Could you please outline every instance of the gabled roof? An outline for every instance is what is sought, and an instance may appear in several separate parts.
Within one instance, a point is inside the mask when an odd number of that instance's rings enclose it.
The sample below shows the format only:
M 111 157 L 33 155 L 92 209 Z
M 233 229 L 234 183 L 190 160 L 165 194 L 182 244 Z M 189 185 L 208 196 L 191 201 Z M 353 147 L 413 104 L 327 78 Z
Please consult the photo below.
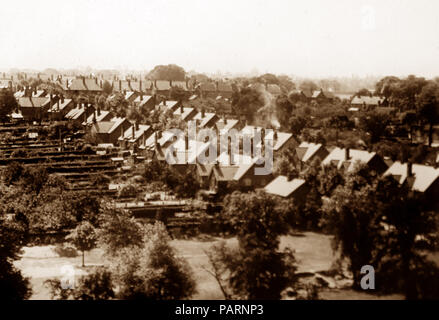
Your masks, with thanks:
M 266 185 L 264 189 L 267 193 L 277 195 L 283 197 L 288 197 L 301 187 L 301 186 L 305 184 L 307 182 L 303 179 L 296 179 L 288 180 L 286 176 L 278 176 L 272 181 L 267 185 Z
M 95 118 L 96 120 L 96 122 L 100 122 L 107 118 L 110 114 L 110 111 L 101 110 L 99 116 L 97 109 L 94 113 L 89 116 L 88 117 L 86 121 L 86 122 L 81 123 L 84 125 L 89 125 L 93 124 L 94 120 Z
M 119 137 L 118 140 L 127 140 L 130 142 L 135 142 L 146 132 L 152 127 L 148 125 L 143 125 L 139 124 L 137 130 L 135 127 L 135 125 L 134 125 L 130 127 L 124 132 L 123 136 Z M 134 139 L 133 136 L 133 127 L 134 129 Z
M 134 101 L 136 104 L 137 102 L 139 106 L 143 106 L 144 105 L 153 98 L 152 96 L 148 95 L 142 95 L 142 97 L 139 96 L 134 99 Z
M 303 142 L 296 148 L 296 152 L 300 160 L 304 162 L 308 161 L 319 149 L 323 148 L 322 144 L 311 143 L 307 142 Z
M 113 127 L 115 123 L 112 121 L 100 121 L 102 122 L 97 122 L 93 124 L 93 126 L 97 133 L 110 133 L 110 132 Z
M 348 100 L 350 101 L 353 95 L 354 94 L 342 93 L 334 93 L 333 95 L 341 100 Z
M 358 161 L 363 164 L 368 164 L 372 160 L 375 155 L 376 157 L 376 152 L 370 152 L 362 150 L 353 149 L 349 149 L 349 159 L 345 160 L 346 149 L 342 149 L 337 147 L 331 151 L 326 158 L 322 161 L 322 165 L 328 165 L 332 164 L 336 166 L 340 169 L 345 168 L 349 172 L 354 170 L 355 165 Z
M 356 96 L 352 99 L 351 104 L 357 104 L 364 105 L 362 104 L 370 105 L 374 105 L 376 106 L 382 103 L 383 101 L 383 99 L 379 97 L 374 97 L 364 96 L 358 97 Z
M 234 163 L 230 164 L 230 157 L 228 153 L 221 153 L 218 157 L 213 171 L 217 180 L 220 181 L 239 181 L 249 170 L 255 166 L 259 159 L 257 157 L 253 158 L 246 155 L 238 154 L 233 154 L 233 162 Z
M 211 113 L 205 112 L 204 114 L 204 118 L 202 112 L 198 112 L 194 117 L 193 119 L 199 121 L 199 125 L 202 129 L 203 128 L 217 115 L 215 113 Z
M 211 173 L 214 166 L 214 164 L 203 164 L 197 163 L 196 168 L 197 168 L 197 172 L 200 177 L 208 177 Z
M 288 141 L 293 138 L 293 135 L 290 133 L 276 131 L 276 132 L 277 138 L 274 143 L 273 148 L 274 151 L 276 151 L 283 147 Z M 241 136 L 248 136 L 253 137 L 255 133 L 255 131 L 261 134 L 261 139 L 263 139 L 261 131 L 264 128 L 248 125 L 241 130 Z M 275 135 L 275 131 L 271 130 L 265 129 L 265 139 L 268 139 L 273 140 L 273 139 Z M 258 147 L 260 144 L 259 142 Z
M 73 79 L 69 85 L 68 90 L 77 91 L 102 91 L 101 87 L 96 83 L 97 79 L 83 78 L 75 78 L 77 79 Z
M 220 119 L 220 120 L 215 123 L 217 124 L 215 124 L 221 135 L 222 134 L 227 134 L 227 132 L 239 124 L 239 120 L 235 119 L 227 119 L 227 123 L 224 122 L 224 119 Z
M 412 164 L 412 172 L 414 175 L 414 182 L 412 188 L 413 190 L 421 192 L 425 192 L 435 181 L 439 179 L 439 168 L 435 168 L 431 166 L 429 166 L 418 164 Z M 397 161 L 392 164 L 384 174 L 384 176 L 391 175 L 398 180 L 401 185 L 407 178 L 407 163 L 402 163 L 399 161 Z
M 162 110 L 171 110 L 175 111 L 178 104 L 178 101 L 171 100 L 167 100 L 159 103 L 158 108 Z
M 108 133 L 112 133 L 114 130 L 118 129 L 120 125 L 122 125 L 124 122 L 129 121 L 126 118 L 122 117 L 114 117 L 109 121 L 113 122 L 113 125 L 108 132 Z
M 48 97 L 31 97 L 33 98 L 27 97 L 20 97 L 18 103 L 20 107 L 43 107 L 50 103 L 50 98 Z
M 36 92 L 32 92 L 32 96 L 35 97 L 44 97 L 45 95 L 45 90 L 37 90 Z
M 78 119 L 82 116 L 85 111 L 85 108 L 81 107 L 76 107 L 69 111 L 65 116 L 66 119 L 74 120 Z
M 129 100 L 132 96 L 136 94 L 136 93 L 132 91 L 128 91 L 127 93 L 126 91 L 125 98 L 124 96 L 125 100 Z
M 312 92 L 312 96 L 310 97 L 315 98 L 316 98 L 323 92 L 319 90 L 316 90 Z
M 182 118 L 182 120 L 187 121 L 189 121 L 193 119 L 193 117 L 196 113 L 195 109 L 190 107 L 184 107 L 183 109 L 183 113 L 181 112 L 181 108 L 177 108 L 173 113 L 174 116 L 178 116 Z
M 59 101 L 53 105 L 48 111 L 49 112 L 57 112 L 58 110 L 58 106 L 60 111 L 62 110 L 71 103 L 73 103 L 73 101 L 74 100 L 65 98 L 63 103 L 62 101 L 61 103 L 61 99 L 57 100 Z M 59 102 L 59 106 L 58 104 Z
M 210 144 L 209 142 L 202 142 L 195 140 L 188 140 L 189 145 L 187 149 L 185 139 L 180 138 L 171 145 L 176 152 L 177 164 L 194 164 L 198 163 L 198 157 L 205 152 L 208 148 Z M 167 147 L 165 153 L 166 155 L 169 151 Z

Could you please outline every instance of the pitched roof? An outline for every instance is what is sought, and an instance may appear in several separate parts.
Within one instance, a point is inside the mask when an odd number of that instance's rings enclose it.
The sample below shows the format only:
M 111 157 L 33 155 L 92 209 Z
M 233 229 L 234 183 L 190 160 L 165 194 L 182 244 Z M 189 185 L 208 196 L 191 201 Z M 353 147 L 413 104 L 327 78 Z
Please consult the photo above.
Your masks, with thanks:
M 307 182 L 303 179 L 293 179 L 289 181 L 287 177 L 285 176 L 278 176 L 272 181 L 267 185 L 266 185 L 264 189 L 267 193 L 277 195 L 283 197 L 288 197 L 295 191 Z
M 77 91 L 103 91 L 97 83 L 97 79 L 83 78 L 76 78 L 75 80 L 74 78 L 68 87 L 68 90 Z
M 412 188 L 413 190 L 421 192 L 425 192 L 439 177 L 439 168 L 435 168 L 431 166 L 429 166 L 418 164 L 412 164 L 412 172 L 414 175 L 414 182 Z M 407 163 L 402 163 L 399 161 L 397 161 L 392 164 L 384 174 L 384 176 L 391 175 L 397 179 L 399 183 L 403 184 L 407 177 Z
M 188 121 L 192 119 L 196 112 L 194 108 L 188 107 L 184 107 L 183 109 L 183 113 L 181 112 L 181 108 L 177 108 L 173 113 L 174 116 L 180 116 L 184 121 Z
M 227 122 L 225 123 L 224 119 L 219 119 L 221 120 L 217 121 L 215 125 L 220 132 L 220 134 L 227 134 L 227 132 L 239 124 L 239 120 L 235 119 L 227 119 Z
M 346 149 L 342 149 L 338 147 L 334 148 L 322 162 L 322 165 L 328 165 L 333 164 L 337 166 L 340 170 L 342 167 L 346 168 L 348 172 L 354 170 L 355 165 L 358 161 L 363 164 L 369 163 L 376 154 L 376 152 L 370 152 L 362 150 L 353 149 L 349 149 L 349 158 L 347 161 L 345 158 L 346 153 Z
M 153 97 L 149 95 L 142 95 L 142 97 L 139 96 L 134 99 L 134 102 L 139 104 L 139 106 L 142 106 L 152 99 Z
M 125 100 L 129 100 L 134 94 L 135 96 L 135 92 L 131 91 L 127 91 L 129 92 L 126 92 L 124 99 L 125 97 Z
M 343 93 L 334 93 L 333 95 L 341 100 L 348 100 L 350 101 L 352 97 L 353 94 Z
M 378 105 L 382 103 L 383 101 L 384 100 L 379 97 L 373 96 L 375 97 L 364 96 L 358 97 L 356 96 L 352 99 L 351 104 L 359 104 L 364 105 L 362 104 L 371 105 Z
M 112 121 L 100 121 L 102 122 L 97 122 L 93 124 L 94 129 L 99 133 L 110 133 L 110 131 L 113 127 L 115 123 Z
M 113 125 L 108 132 L 108 133 L 112 133 L 114 130 L 118 129 L 120 125 L 122 125 L 124 122 L 129 121 L 126 118 L 122 117 L 114 117 L 109 121 L 113 122 Z
M 263 138 L 262 135 L 261 130 L 264 129 L 265 131 L 265 139 L 268 139 L 273 140 L 275 131 L 270 129 L 265 129 L 261 127 L 252 126 L 250 125 L 246 125 L 241 131 L 241 136 L 248 136 L 252 137 L 255 135 L 255 131 L 261 134 L 261 139 Z M 273 150 L 276 151 L 283 147 L 288 141 L 293 138 L 293 135 L 290 133 L 276 131 L 277 137 L 275 140 L 273 147 Z M 261 142 L 257 145 L 259 146 Z
M 50 102 L 50 98 L 48 97 L 31 97 L 33 98 L 27 97 L 20 97 L 18 103 L 20 107 L 43 107 L 49 103 Z
M 66 119 L 74 120 L 78 119 L 82 116 L 85 111 L 85 108 L 81 107 L 77 106 L 79 107 L 74 108 L 68 112 L 65 116 Z
M 208 177 L 210 174 L 214 166 L 214 164 L 203 164 L 197 163 L 196 168 L 197 168 L 197 172 L 200 177 Z
M 135 127 L 135 125 L 134 125 L 130 127 L 124 132 L 123 136 L 119 137 L 118 140 L 127 140 L 130 142 L 134 142 L 138 140 L 143 134 L 151 128 L 151 126 L 147 125 L 143 125 L 139 124 L 137 130 Z M 133 136 L 133 127 L 134 129 L 134 139 Z
M 177 106 L 179 102 L 177 101 L 171 100 L 167 100 L 159 103 L 158 108 L 162 110 L 171 110 L 175 111 Z
M 110 111 L 101 110 L 99 116 L 97 110 L 89 116 L 85 122 L 83 122 L 83 125 L 89 125 L 93 124 L 94 120 L 95 117 L 97 123 L 98 122 L 104 121 L 105 118 L 110 115 Z
M 63 103 L 62 104 L 61 99 L 57 100 L 59 101 L 53 105 L 48 111 L 49 112 L 57 112 L 59 107 L 59 110 L 62 110 L 71 103 L 73 103 L 73 101 L 74 100 L 65 98 Z M 59 102 L 59 106 L 58 104 Z
M 320 148 L 324 148 L 322 144 L 311 143 L 307 142 L 302 142 L 296 149 L 296 151 L 300 160 L 304 162 L 308 161 Z
M 198 112 L 194 117 L 193 119 L 199 121 L 199 125 L 202 129 L 203 128 L 215 117 L 216 117 L 216 114 L 214 113 L 205 112 L 203 118 L 203 114 L 202 112 Z

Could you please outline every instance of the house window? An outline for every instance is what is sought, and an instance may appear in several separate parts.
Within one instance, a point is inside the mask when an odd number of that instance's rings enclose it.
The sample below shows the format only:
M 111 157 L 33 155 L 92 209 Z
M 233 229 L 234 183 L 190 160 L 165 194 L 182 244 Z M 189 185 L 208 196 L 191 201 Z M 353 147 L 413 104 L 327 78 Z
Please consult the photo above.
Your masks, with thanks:
M 245 180 L 244 178 L 244 185 L 247 186 L 251 186 L 252 184 L 252 180 L 250 178 L 246 178 Z

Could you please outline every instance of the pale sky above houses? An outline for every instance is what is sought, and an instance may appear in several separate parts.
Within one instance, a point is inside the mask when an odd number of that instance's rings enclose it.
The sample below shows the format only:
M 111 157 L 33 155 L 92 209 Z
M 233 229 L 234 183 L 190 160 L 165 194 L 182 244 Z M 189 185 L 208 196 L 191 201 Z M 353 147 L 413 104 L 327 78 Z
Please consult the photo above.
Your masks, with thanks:
M 309 0 L 305 1 L 279 0 L 185 0 L 166 1 L 152 0 L 80 0 L 70 1 L 48 0 L 10 0 L 2 3 L 0 14 L 0 68 L 73 68 L 81 66 L 90 66 L 94 68 L 124 68 L 149 70 L 158 64 L 176 63 L 188 70 L 211 73 L 218 71 L 236 73 L 253 71 L 292 74 L 301 76 L 402 75 L 414 74 L 428 77 L 439 76 L 439 0 L 371 0 L 367 1 L 337 0 Z

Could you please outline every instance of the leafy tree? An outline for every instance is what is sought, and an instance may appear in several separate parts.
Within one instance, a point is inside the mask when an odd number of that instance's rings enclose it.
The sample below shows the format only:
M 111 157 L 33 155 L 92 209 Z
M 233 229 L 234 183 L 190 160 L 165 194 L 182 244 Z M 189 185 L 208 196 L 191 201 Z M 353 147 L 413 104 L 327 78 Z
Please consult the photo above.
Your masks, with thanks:
M 92 249 L 96 246 L 96 232 L 94 227 L 87 221 L 81 221 L 77 226 L 66 238 L 66 240 L 70 240 L 73 244 L 78 250 L 82 251 L 82 267 L 86 266 L 84 263 L 85 251 L 88 251 Z
M 434 124 L 439 122 L 439 84 L 431 82 L 424 86 L 421 92 L 417 99 L 416 103 L 418 110 L 418 116 L 422 119 L 424 123 L 429 123 L 428 144 L 430 147 L 432 143 L 433 127 Z
M 18 109 L 18 104 L 12 92 L 8 90 L 0 90 L 0 121 L 4 123 L 4 122 L 8 120 L 8 115 L 13 111 L 17 109 Z
M 365 115 L 360 118 L 360 128 L 364 131 L 370 135 L 370 139 L 371 143 L 375 143 L 379 141 L 379 140 L 386 132 L 387 126 L 390 120 L 387 115 L 374 112 L 375 113 L 370 113 Z
M 294 107 L 286 95 L 281 95 L 276 98 L 275 102 L 276 110 L 276 116 L 282 126 L 288 128 L 290 118 Z
M 1 215 L 0 218 L 0 297 L 3 301 L 16 300 L 20 300 L 29 298 L 32 292 L 28 279 L 23 277 L 20 271 L 14 266 L 13 262 L 19 258 L 20 249 L 24 245 L 26 236 L 26 230 L 22 223 L 21 223 L 14 218 L 9 220 L 5 215 Z
M 355 95 L 356 97 L 369 96 L 369 97 L 373 95 L 372 94 L 368 89 L 364 88 L 362 89 L 361 89 L 355 93 Z
M 335 250 L 339 249 L 342 258 L 347 258 L 349 262 L 349 267 L 354 279 L 354 288 L 359 288 L 361 275 L 360 270 L 363 265 L 371 265 L 375 267 L 377 275 L 382 286 L 379 290 L 384 290 L 405 293 L 407 299 L 418 299 L 424 297 L 437 297 L 438 290 L 432 290 L 432 286 L 437 285 L 435 278 L 439 273 L 439 269 L 428 261 L 426 253 L 433 250 L 437 242 L 437 220 L 434 214 L 425 207 L 426 203 L 422 196 L 411 191 L 411 180 L 401 185 L 391 177 L 378 177 L 370 175 L 365 166 L 359 166 L 356 172 L 348 175 L 344 185 L 337 188 L 325 206 L 334 235 L 333 245 Z
M 134 219 L 128 211 L 115 209 L 113 206 L 108 205 L 103 207 L 99 224 L 100 228 L 97 232 L 99 245 L 103 247 L 109 256 L 113 256 L 122 248 L 134 246 L 142 246 L 142 225 Z
M 154 69 L 149 72 L 148 77 L 149 78 L 155 80 L 169 80 L 184 81 L 186 76 L 186 74 L 185 70 L 181 67 L 177 65 L 173 64 L 170 64 L 166 65 L 159 65 L 154 67 Z
M 103 92 L 108 95 L 110 95 L 112 92 L 112 87 L 110 83 L 106 80 L 103 83 L 102 88 Z
M 49 289 L 51 293 L 51 299 L 64 300 L 70 299 L 79 300 L 107 300 L 115 298 L 114 285 L 110 271 L 103 267 L 99 267 L 92 273 L 78 279 L 74 288 L 63 288 L 60 279 L 49 279 L 45 281 L 45 284 Z
M 186 93 L 188 92 L 184 91 L 181 87 L 176 86 L 172 86 L 171 90 L 170 91 L 170 97 L 172 100 L 181 101 L 186 99 L 188 94 Z
M 125 97 L 123 93 L 119 92 L 107 98 L 106 105 L 106 109 L 113 112 L 116 116 L 123 117 L 125 117 L 127 113 L 128 107 L 128 103 L 125 99 Z
M 143 247 L 133 247 L 121 249 L 113 264 L 113 272 L 116 284 L 119 286 L 118 297 L 122 299 L 145 299 L 164 300 L 185 299 L 191 297 L 195 292 L 195 282 L 191 271 L 186 261 L 181 258 L 176 257 L 174 250 L 169 244 L 170 239 L 168 235 L 165 227 L 162 223 L 157 222 L 153 225 L 146 225 L 144 231 L 145 234 Z
M 214 262 L 216 270 L 220 270 L 228 275 L 226 284 L 230 293 L 234 298 L 247 299 L 279 299 L 283 290 L 288 287 L 294 285 L 295 281 L 294 275 L 295 267 L 293 254 L 289 250 L 279 251 L 280 236 L 288 231 L 288 224 L 286 223 L 287 211 L 290 207 L 286 201 L 280 201 L 276 198 L 259 191 L 250 193 L 241 193 L 236 191 L 225 197 L 222 218 L 225 224 L 231 226 L 238 239 L 238 248 L 214 247 L 212 257 L 217 257 Z
M 238 92 L 234 93 L 232 100 L 232 109 L 235 114 L 243 114 L 250 123 L 254 120 L 254 116 L 259 109 L 264 106 L 264 100 L 260 92 L 252 88 L 245 88 Z
M 187 169 L 181 176 L 180 174 L 178 179 L 181 181 L 179 182 L 175 188 L 175 191 L 177 195 L 183 198 L 193 198 L 196 194 L 199 189 L 200 189 L 200 185 L 197 179 L 196 178 L 196 174 L 194 169 Z
M 307 126 L 308 122 L 307 118 L 306 118 L 302 116 L 297 116 L 295 115 L 289 118 L 289 126 L 290 132 L 292 132 L 295 136 L 300 135 L 303 129 Z
M 312 81 L 306 80 L 307 81 L 303 81 L 299 86 L 300 90 L 307 92 L 312 92 L 319 89 L 318 85 Z

